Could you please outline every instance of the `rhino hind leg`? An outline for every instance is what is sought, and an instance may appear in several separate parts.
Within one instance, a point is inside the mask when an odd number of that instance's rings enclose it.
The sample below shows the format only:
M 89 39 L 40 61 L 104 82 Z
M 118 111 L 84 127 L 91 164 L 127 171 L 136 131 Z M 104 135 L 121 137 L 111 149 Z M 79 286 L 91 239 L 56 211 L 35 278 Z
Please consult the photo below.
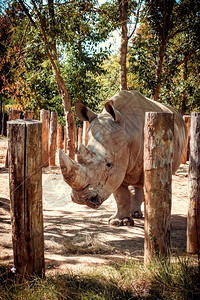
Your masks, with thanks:
M 131 186 L 130 185 L 129 190 L 131 194 L 132 209 L 132 217 L 137 218 L 142 218 L 143 216 L 143 214 L 141 210 L 141 206 L 144 201 L 144 192 L 142 187 L 135 187 Z
M 117 226 L 134 226 L 134 222 L 132 218 L 132 197 L 130 192 L 128 188 L 128 186 L 122 185 L 121 185 L 113 194 L 117 204 L 117 210 L 116 212 L 109 220 L 110 225 Z

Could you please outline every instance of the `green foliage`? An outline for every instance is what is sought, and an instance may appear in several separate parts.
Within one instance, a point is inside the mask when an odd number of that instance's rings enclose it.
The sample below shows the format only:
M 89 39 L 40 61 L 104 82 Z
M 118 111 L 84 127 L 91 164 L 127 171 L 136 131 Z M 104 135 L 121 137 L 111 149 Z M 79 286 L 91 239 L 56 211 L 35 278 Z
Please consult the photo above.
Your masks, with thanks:
M 103 300 L 130 299 L 143 299 L 178 300 L 187 299 L 198 300 L 200 296 L 200 273 L 196 261 L 186 258 L 177 258 L 173 263 L 165 260 L 160 260 L 152 261 L 150 265 L 146 266 L 140 261 L 128 260 L 124 263 L 106 267 L 105 266 L 79 272 L 68 272 L 65 274 L 47 275 L 45 279 L 37 278 L 33 278 L 23 284 L 18 284 L 14 274 L 6 266 L 0 266 L 0 299 L 59 299 L 99 299 Z
M 17 46 L 20 54 L 18 60 L 15 56 L 15 61 L 11 63 L 9 70 L 17 70 L 14 80 L 17 93 L 15 99 L 21 109 L 39 109 L 43 108 L 57 111 L 60 117 L 64 114 L 61 99 L 59 95 L 54 73 L 46 55 L 47 50 L 52 51 L 53 47 L 57 45 L 57 52 L 52 53 L 54 56 L 54 61 L 60 69 L 69 93 L 71 100 L 71 104 L 77 101 L 82 101 L 95 109 L 98 105 L 98 92 L 100 88 L 98 83 L 96 77 L 105 72 L 101 67 L 102 61 L 107 57 L 107 50 L 102 50 L 96 46 L 107 37 L 108 31 L 106 28 L 102 28 L 98 21 L 97 15 L 94 8 L 95 1 L 76 1 L 62 4 L 55 0 L 53 22 L 48 6 L 44 4 L 39 7 L 45 32 L 48 42 L 44 45 L 41 35 L 41 30 L 38 18 L 33 9 L 32 13 L 35 26 L 32 26 L 32 22 L 22 13 L 19 17 L 17 15 L 15 23 L 11 23 L 12 29 L 12 42 L 9 47 Z M 13 7 L 19 9 L 18 2 L 13 0 Z M 18 68 L 17 62 L 20 57 L 22 68 Z M 11 89 L 10 94 L 13 98 L 13 92 Z M 20 81 L 20 85 L 15 84 Z M 8 11 L 9 16 L 12 14 Z
M 130 70 L 133 75 L 131 83 L 131 87 L 136 88 L 149 97 L 153 97 L 157 81 L 155 68 L 158 64 L 160 47 L 162 43 L 166 43 L 162 70 L 160 98 L 161 102 L 174 106 L 183 114 L 188 114 L 193 110 L 199 110 L 200 106 L 199 95 L 200 91 L 199 84 L 199 72 L 200 68 L 199 61 L 199 44 L 200 40 L 196 33 L 199 31 L 199 16 L 200 6 L 196 0 L 193 7 L 190 6 L 188 1 L 169 1 L 146 1 L 148 13 L 145 15 L 131 46 L 130 55 Z M 163 13 L 164 5 L 169 6 L 167 13 L 166 26 L 164 31 L 164 18 Z

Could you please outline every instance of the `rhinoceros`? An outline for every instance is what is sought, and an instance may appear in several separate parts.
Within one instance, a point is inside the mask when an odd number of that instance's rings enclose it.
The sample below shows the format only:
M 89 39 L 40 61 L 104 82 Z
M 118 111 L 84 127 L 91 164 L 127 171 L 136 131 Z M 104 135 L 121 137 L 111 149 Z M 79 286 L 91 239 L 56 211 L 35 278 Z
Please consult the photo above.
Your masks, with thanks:
M 133 217 L 142 217 L 141 205 L 144 198 L 143 189 L 144 181 L 143 158 L 144 134 L 145 112 L 163 112 L 174 113 L 174 151 L 172 165 L 172 171 L 175 172 L 179 166 L 184 152 L 186 140 L 186 132 L 185 123 L 181 115 L 174 109 L 157 102 L 149 99 L 136 91 L 120 91 L 107 102 L 103 111 L 99 115 L 80 103 L 76 103 L 76 113 L 79 119 L 85 121 L 89 121 L 88 134 L 88 144 L 86 148 L 82 143 L 77 152 L 77 161 L 71 159 L 60 150 L 59 155 L 62 174 L 64 179 L 72 188 L 72 201 L 79 204 L 84 204 L 92 208 L 97 208 L 113 193 L 115 199 L 117 204 L 117 212 L 109 219 L 110 225 L 121 226 L 126 225 L 131 226 L 134 224 Z

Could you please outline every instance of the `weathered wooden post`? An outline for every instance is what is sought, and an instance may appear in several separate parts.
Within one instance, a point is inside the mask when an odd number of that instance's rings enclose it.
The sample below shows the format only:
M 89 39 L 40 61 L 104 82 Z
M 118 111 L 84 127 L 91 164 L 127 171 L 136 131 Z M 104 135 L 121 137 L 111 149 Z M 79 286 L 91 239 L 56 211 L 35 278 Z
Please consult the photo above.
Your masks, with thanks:
M 20 119 L 21 111 L 19 110 L 13 109 L 9 109 L 9 121 L 14 120 Z M 5 167 L 7 168 L 9 163 L 8 160 L 8 150 L 6 156 Z
M 24 119 L 28 120 L 32 120 L 33 118 L 33 112 L 31 111 L 25 111 L 24 115 Z
M 59 149 L 63 149 L 63 126 L 59 124 L 57 126 L 57 148 Z
M 83 122 L 83 143 L 86 147 L 87 146 L 88 140 L 88 135 L 87 131 L 89 124 L 89 122 L 85 121 L 87 122 Z
M 42 122 L 42 161 L 43 167 L 48 167 L 49 165 L 49 128 L 50 116 L 50 112 L 47 110 L 41 110 L 40 113 L 40 119 Z
M 51 112 L 50 128 L 50 132 L 49 149 L 49 165 L 51 166 L 55 166 L 56 153 L 56 149 L 57 143 L 56 145 L 57 137 L 57 123 L 58 117 L 57 112 Z
M 14 258 L 14 263 L 21 282 L 24 278 L 35 274 L 40 276 L 44 275 L 44 245 L 43 222 L 42 199 L 42 172 L 41 168 L 42 162 L 42 123 L 38 121 L 22 120 L 8 121 L 8 139 L 9 161 L 10 198 L 11 206 L 11 214 L 12 234 Z
M 78 129 L 75 125 L 75 149 L 79 148 L 78 147 Z
M 145 117 L 144 142 L 144 182 L 145 204 L 145 222 L 144 259 L 145 263 L 149 263 L 152 258 L 161 257 L 167 257 L 170 253 L 170 229 L 171 207 L 171 184 L 172 176 L 171 172 L 172 164 L 173 146 L 174 124 L 174 115 L 169 113 L 164 113 L 148 112 Z
M 189 116 L 183 116 L 183 118 L 185 122 L 187 130 L 186 145 L 184 153 L 182 160 L 181 164 L 182 162 L 182 164 L 186 164 L 187 160 L 188 148 L 189 141 L 189 137 L 191 122 L 191 117 Z
M 13 109 L 9 109 L 9 121 L 14 120 L 20 119 L 21 111 L 19 110 Z
M 80 128 L 79 126 L 78 133 L 78 146 L 82 143 L 83 139 L 83 124 Z
M 188 178 L 189 182 L 189 205 L 187 223 L 187 252 L 195 254 L 198 253 L 200 256 L 200 112 L 192 112 L 191 117 L 190 143 L 189 167 L 189 174 Z
M 64 151 L 66 154 L 67 150 L 67 134 L 66 125 L 64 128 Z

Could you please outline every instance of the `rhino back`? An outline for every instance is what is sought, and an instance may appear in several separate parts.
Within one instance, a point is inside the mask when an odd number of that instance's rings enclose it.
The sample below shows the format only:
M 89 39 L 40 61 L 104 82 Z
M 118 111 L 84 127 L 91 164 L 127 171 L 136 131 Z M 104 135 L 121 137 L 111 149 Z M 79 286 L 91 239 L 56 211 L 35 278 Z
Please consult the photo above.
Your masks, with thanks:
M 145 113 L 150 111 L 155 112 L 161 112 L 174 113 L 174 118 L 175 122 L 174 127 L 174 152 L 172 168 L 173 174 L 177 169 L 181 162 L 185 147 L 186 139 L 186 127 L 182 117 L 175 109 L 162 104 L 153 100 L 148 99 L 143 95 L 136 91 L 121 91 L 111 98 L 113 105 L 124 117 L 126 125 L 126 129 L 133 141 L 132 147 L 137 149 L 138 154 L 133 149 L 133 156 L 130 160 L 130 165 L 134 164 L 129 171 L 131 176 L 127 175 L 127 178 L 132 176 L 135 171 L 139 172 L 139 170 L 143 169 L 143 156 L 144 134 Z M 140 177 L 143 175 L 141 173 Z M 137 159 L 137 162 L 134 161 Z

